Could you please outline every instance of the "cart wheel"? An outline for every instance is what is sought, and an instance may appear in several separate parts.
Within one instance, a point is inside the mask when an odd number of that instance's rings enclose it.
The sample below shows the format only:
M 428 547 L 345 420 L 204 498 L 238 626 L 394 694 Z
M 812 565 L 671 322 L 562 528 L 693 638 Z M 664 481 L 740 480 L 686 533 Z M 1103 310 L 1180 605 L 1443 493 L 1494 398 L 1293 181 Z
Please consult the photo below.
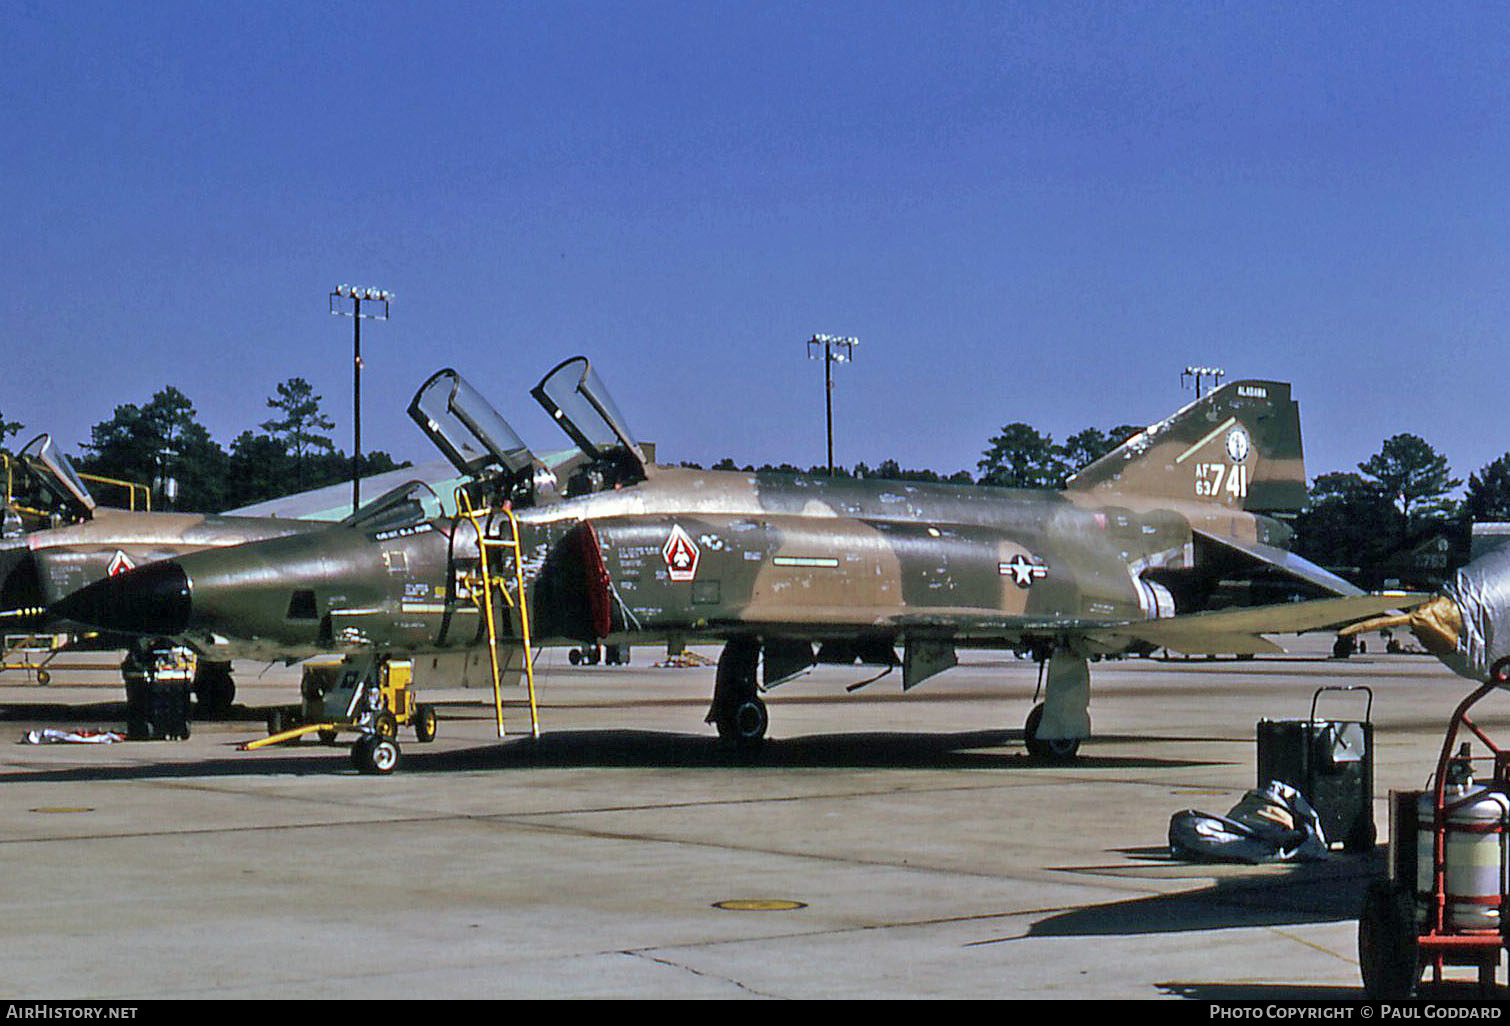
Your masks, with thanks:
M 334 744 L 338 738 L 339 732 L 335 730 L 319 730 L 318 737 L 321 743 L 328 745 Z
M 267 715 L 267 727 L 269 736 L 281 733 L 293 727 L 295 718 L 290 714 L 288 710 L 280 707 L 270 710 Z
M 421 704 L 416 708 L 415 731 L 417 740 L 422 743 L 432 742 L 436 735 L 438 718 L 434 708 L 427 704 Z
M 393 772 L 397 767 L 400 759 L 400 751 L 396 742 L 392 739 L 376 735 L 365 735 L 353 745 L 351 756 L 353 763 L 361 773 L 386 775 Z
M 50 683 L 51 677 L 49 671 L 39 668 L 36 672 L 36 683 L 40 686 L 45 686 Z
M 1408 888 L 1380 879 L 1370 884 L 1359 919 L 1358 947 L 1362 978 L 1366 995 L 1375 1000 L 1404 1000 L 1414 997 L 1421 973 L 1413 897 Z
M 392 740 L 398 736 L 398 726 L 396 718 L 391 712 L 385 710 L 377 714 L 374 723 L 374 729 L 378 736 Z

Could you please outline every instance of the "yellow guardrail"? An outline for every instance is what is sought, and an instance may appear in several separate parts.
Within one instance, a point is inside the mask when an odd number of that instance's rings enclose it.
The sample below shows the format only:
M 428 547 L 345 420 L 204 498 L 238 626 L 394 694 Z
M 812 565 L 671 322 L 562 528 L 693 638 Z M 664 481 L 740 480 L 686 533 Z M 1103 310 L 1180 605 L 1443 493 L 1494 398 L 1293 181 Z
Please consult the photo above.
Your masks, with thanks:
M 79 471 L 78 477 L 90 483 L 125 489 L 127 506 L 119 507 L 137 512 L 137 497 L 140 492 L 143 511 L 151 512 L 151 493 L 149 487 L 142 484 Z M 15 503 L 16 465 L 10 454 L 0 451 L 0 464 L 4 465 L 5 483 L 4 503 L 20 513 L 40 517 L 48 517 L 52 511 L 33 508 Z

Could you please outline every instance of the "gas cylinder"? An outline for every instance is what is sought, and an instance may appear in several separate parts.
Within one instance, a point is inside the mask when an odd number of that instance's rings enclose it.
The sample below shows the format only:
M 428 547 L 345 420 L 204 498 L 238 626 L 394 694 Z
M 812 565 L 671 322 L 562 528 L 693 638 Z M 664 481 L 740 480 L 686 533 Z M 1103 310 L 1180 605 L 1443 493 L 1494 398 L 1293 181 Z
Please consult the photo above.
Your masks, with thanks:
M 1443 927 L 1459 930 L 1499 930 L 1500 906 L 1508 884 L 1503 844 L 1510 819 L 1510 801 L 1502 792 L 1474 786 L 1466 743 L 1457 758 L 1451 761 L 1444 784 L 1444 807 L 1446 811 L 1444 854 L 1445 907 Z M 1434 871 L 1434 797 L 1430 789 L 1419 798 L 1417 844 L 1417 922 L 1423 926 L 1430 920 Z

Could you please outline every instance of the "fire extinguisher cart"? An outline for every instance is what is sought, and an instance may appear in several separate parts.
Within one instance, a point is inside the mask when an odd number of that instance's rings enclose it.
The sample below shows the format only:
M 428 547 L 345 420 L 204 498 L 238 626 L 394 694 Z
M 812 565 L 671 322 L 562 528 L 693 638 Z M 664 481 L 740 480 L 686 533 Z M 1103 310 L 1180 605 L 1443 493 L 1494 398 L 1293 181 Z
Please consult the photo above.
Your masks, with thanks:
M 1469 695 L 1454 711 L 1429 789 L 1389 792 L 1389 875 L 1370 884 L 1359 919 L 1358 946 L 1364 988 L 1371 998 L 1387 1000 L 1412 998 L 1425 968 L 1431 966 L 1433 983 L 1441 983 L 1445 966 L 1476 966 L 1481 995 L 1491 994 L 1505 941 L 1503 909 L 1505 899 L 1510 829 L 1510 751 L 1500 749 L 1467 714 L 1479 700 L 1510 682 L 1510 665 L 1496 665 L 1492 680 Z M 1474 759 L 1466 742 L 1453 754 L 1461 728 L 1471 732 L 1492 754 Z M 1473 764 L 1492 763 L 1490 782 L 1473 782 Z

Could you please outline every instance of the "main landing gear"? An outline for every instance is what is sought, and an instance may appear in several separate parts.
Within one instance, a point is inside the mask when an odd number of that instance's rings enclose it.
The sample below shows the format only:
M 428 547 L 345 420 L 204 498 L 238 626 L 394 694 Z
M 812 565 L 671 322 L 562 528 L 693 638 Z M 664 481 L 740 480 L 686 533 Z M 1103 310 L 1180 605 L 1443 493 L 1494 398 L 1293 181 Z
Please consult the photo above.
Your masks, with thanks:
M 714 724 L 721 740 L 741 751 L 750 752 L 758 749 L 763 742 L 769 722 L 768 710 L 759 695 L 757 682 L 760 648 L 759 640 L 737 637 L 726 644 L 718 663 L 713 701 L 705 721 Z
M 1030 758 L 1047 763 L 1068 763 L 1076 760 L 1081 741 L 1090 736 L 1090 719 L 1089 715 L 1090 683 L 1088 659 L 1065 648 L 1056 649 L 1041 665 L 1041 672 L 1046 678 L 1043 703 L 1035 704 L 1024 725 L 1024 738 Z
M 1076 761 L 1081 743 L 1092 733 L 1089 714 L 1090 680 L 1088 659 L 1068 649 L 1057 649 L 1042 663 L 1045 680 L 1044 700 L 1033 707 L 1022 730 L 1029 755 L 1038 762 L 1060 764 Z M 753 638 L 734 638 L 727 642 L 718 661 L 713 701 L 704 721 L 715 725 L 721 741 L 739 751 L 753 752 L 762 746 L 770 719 L 757 682 L 762 642 Z

